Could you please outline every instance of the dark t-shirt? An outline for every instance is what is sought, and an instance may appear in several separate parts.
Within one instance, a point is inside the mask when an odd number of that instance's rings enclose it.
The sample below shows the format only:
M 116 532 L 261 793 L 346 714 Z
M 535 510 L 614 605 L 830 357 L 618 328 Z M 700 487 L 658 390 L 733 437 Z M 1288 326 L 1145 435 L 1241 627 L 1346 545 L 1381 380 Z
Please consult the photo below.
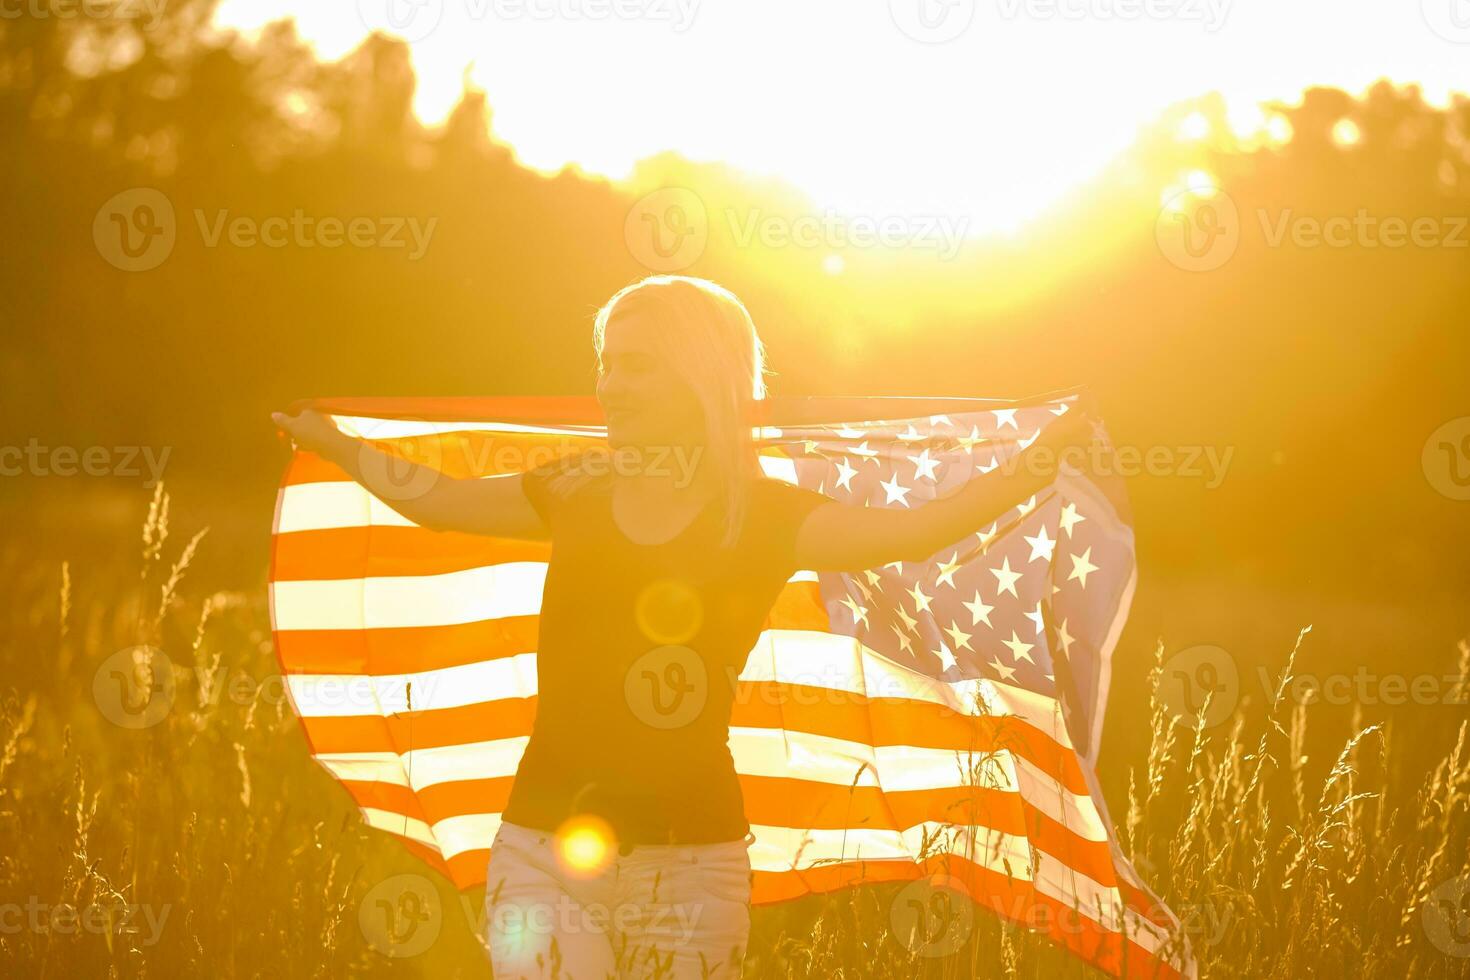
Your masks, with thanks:
M 608 821 L 621 843 L 701 843 L 742 839 L 749 830 L 727 737 L 735 682 L 782 587 L 796 570 L 795 536 L 806 515 L 829 497 L 768 477 L 753 479 L 743 529 L 733 549 L 718 548 L 724 530 L 712 503 L 672 540 L 656 545 L 634 544 L 614 523 L 611 508 L 612 475 L 594 476 L 563 497 L 547 484 L 570 460 L 565 458 L 524 473 L 524 492 L 551 531 L 552 546 L 539 620 L 537 713 L 503 818 L 510 822 L 552 831 L 571 815 L 594 814 Z

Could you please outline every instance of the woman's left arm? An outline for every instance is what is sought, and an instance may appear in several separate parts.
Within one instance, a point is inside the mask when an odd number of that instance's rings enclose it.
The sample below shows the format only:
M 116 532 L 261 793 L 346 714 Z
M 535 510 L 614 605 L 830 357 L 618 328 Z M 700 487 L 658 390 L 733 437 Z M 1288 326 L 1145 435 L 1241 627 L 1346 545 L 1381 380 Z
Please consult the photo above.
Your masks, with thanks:
M 896 561 L 922 561 L 971 532 L 990 524 L 1019 500 L 1035 494 L 1054 481 L 1058 461 L 1076 447 L 1087 447 L 1093 435 L 1089 421 L 1075 408 L 1044 428 L 1042 435 L 1021 453 L 993 472 L 972 477 L 957 493 L 932 500 L 915 509 L 859 506 L 835 501 L 815 507 L 803 521 L 796 538 L 797 568 L 817 571 L 860 571 Z M 1039 457 L 1048 452 L 1051 460 L 1041 466 Z

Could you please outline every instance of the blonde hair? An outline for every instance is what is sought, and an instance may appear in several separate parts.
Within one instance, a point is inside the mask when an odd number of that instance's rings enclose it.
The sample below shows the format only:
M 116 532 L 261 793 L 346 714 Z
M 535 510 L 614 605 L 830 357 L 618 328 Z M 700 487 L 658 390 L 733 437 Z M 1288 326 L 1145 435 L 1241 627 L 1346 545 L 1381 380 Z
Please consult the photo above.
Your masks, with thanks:
M 637 313 L 653 326 L 653 350 L 683 375 L 703 407 L 705 444 L 702 463 L 713 467 L 716 486 L 721 488 L 716 500 L 724 526 L 721 547 L 729 548 L 738 540 L 748 507 L 748 481 L 761 473 L 753 434 L 757 406 L 766 396 L 767 355 L 747 308 L 730 290 L 703 278 L 654 274 L 619 290 L 597 311 L 592 334 L 599 376 L 604 372 L 603 355 L 607 327 L 613 317 Z

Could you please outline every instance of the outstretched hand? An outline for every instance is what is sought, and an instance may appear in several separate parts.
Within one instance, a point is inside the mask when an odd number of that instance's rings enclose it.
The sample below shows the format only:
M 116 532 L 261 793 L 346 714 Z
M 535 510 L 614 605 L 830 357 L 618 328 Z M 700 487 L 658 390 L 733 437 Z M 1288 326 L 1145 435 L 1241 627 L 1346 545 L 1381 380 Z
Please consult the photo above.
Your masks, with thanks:
M 287 415 L 281 412 L 273 412 L 271 418 L 280 429 L 289 434 L 299 447 L 316 452 L 321 453 L 329 447 L 333 441 L 342 437 L 340 430 L 322 414 L 312 409 L 304 409 L 295 415 Z
M 1083 391 L 1074 402 L 1069 405 L 1067 411 L 1053 423 L 1054 429 L 1052 441 L 1059 450 L 1075 447 L 1089 447 L 1095 436 L 1093 422 L 1098 419 L 1097 401 L 1089 391 Z
M 1081 416 L 1089 416 L 1095 419 L 1100 419 L 1100 408 L 1096 396 L 1091 389 L 1083 388 L 1077 393 L 1077 397 L 1071 406 L 1071 412 L 1077 413 Z

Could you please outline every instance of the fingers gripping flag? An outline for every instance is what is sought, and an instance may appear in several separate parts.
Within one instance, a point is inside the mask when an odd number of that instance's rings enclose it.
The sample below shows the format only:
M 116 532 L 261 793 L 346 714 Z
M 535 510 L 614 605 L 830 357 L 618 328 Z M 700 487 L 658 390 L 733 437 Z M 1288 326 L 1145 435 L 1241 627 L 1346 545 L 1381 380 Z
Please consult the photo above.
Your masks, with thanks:
M 954 398 L 777 398 L 765 403 L 757 443 L 764 472 L 852 505 L 916 509 L 975 480 L 1022 466 L 1050 466 L 1050 484 L 929 557 L 851 573 L 797 572 L 779 595 L 737 684 L 729 738 L 753 832 L 754 904 L 765 904 L 863 882 L 927 879 L 1045 933 L 1079 957 L 1119 976 L 1176 976 L 1193 972 L 1177 921 L 1147 890 L 1122 854 L 1095 773 L 1113 649 L 1131 601 L 1135 578 L 1133 538 L 1120 487 L 1071 462 L 1022 455 L 1046 426 L 1079 404 L 1072 394 L 1023 402 Z M 488 853 L 535 714 L 537 617 L 550 544 L 420 529 L 312 452 L 297 451 L 289 463 L 277 500 L 270 580 L 272 622 L 279 657 L 312 754 L 353 796 L 368 823 L 391 833 L 463 889 L 483 884 Z M 591 397 L 339 400 L 312 402 L 347 433 L 451 477 L 484 477 L 517 472 L 606 441 L 599 407 Z M 1106 433 L 1095 419 L 1093 453 L 1106 450 Z M 423 493 L 404 466 L 403 496 Z

